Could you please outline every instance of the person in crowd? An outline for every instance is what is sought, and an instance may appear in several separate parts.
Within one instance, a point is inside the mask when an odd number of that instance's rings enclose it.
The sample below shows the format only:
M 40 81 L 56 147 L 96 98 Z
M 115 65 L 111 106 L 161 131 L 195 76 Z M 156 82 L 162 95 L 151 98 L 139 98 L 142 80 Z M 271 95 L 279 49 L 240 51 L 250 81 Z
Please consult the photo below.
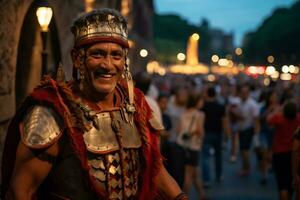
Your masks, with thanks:
M 154 116 L 158 121 L 158 122 L 162 124 L 162 118 L 161 111 L 157 103 L 156 99 L 149 95 L 148 94 L 149 90 L 151 85 L 152 79 L 151 75 L 146 72 L 142 71 L 139 72 L 134 75 L 134 77 L 135 87 L 139 89 L 145 94 L 145 98 L 146 100 L 153 112 Z M 154 89 L 154 86 L 153 87 Z
M 165 160 L 164 164 L 169 173 L 170 171 L 171 173 L 172 169 L 173 164 L 171 163 L 172 159 L 170 143 L 167 139 L 171 136 L 170 135 L 169 131 L 171 130 L 172 126 L 171 118 L 170 117 L 166 112 L 169 99 L 169 97 L 168 96 L 164 94 L 160 94 L 158 97 L 157 101 L 158 105 L 161 110 L 162 114 L 162 119 L 165 130 L 161 132 L 161 152 L 165 159 Z
M 206 199 L 205 194 L 200 177 L 198 165 L 199 163 L 199 153 L 201 149 L 202 145 L 202 141 L 204 136 L 204 125 L 205 117 L 204 113 L 198 110 L 197 106 L 199 106 L 201 99 L 194 94 L 190 94 L 187 101 L 186 109 L 180 117 L 178 131 L 177 143 L 184 149 L 185 153 L 185 172 L 184 185 L 183 190 L 188 194 L 192 186 L 194 185 L 196 190 L 198 193 L 201 199 Z
M 300 127 L 299 125 L 294 135 L 293 145 L 292 152 L 292 173 L 293 179 L 292 186 L 296 193 L 296 197 L 295 198 L 296 200 L 300 200 Z
M 214 149 L 215 171 L 215 179 L 218 183 L 222 178 L 222 147 L 223 131 L 227 122 L 225 108 L 225 106 L 221 104 L 217 101 L 216 92 L 214 87 L 210 85 L 207 89 L 205 93 L 205 102 L 202 110 L 205 114 L 205 119 L 204 128 L 206 135 L 204 139 L 204 143 L 202 155 L 203 155 L 202 160 L 202 170 L 204 183 L 208 185 L 211 181 L 210 160 L 210 149 L 212 148 Z
M 267 116 L 271 113 L 278 108 L 279 104 L 278 103 L 278 99 L 277 94 L 274 89 L 272 89 L 261 94 L 265 94 L 261 109 L 260 108 L 259 123 L 260 128 L 259 137 L 259 145 L 257 151 L 259 159 L 259 165 L 261 174 L 261 178 L 260 182 L 263 186 L 267 184 L 267 178 L 268 170 L 271 166 L 272 150 L 272 143 L 274 132 L 273 128 L 269 127 L 269 126 L 266 121 Z
M 292 184 L 292 151 L 294 134 L 296 130 L 300 124 L 300 115 L 297 111 L 297 105 L 292 101 L 287 101 L 281 109 L 281 107 L 271 113 L 267 117 L 267 122 L 270 126 L 274 127 L 275 131 L 274 136 L 272 148 L 273 152 L 273 166 L 277 183 L 279 194 L 279 200 L 291 200 L 293 191 Z
M 240 150 L 242 157 L 242 167 L 238 174 L 241 176 L 248 176 L 250 172 L 250 159 L 249 150 L 251 146 L 252 140 L 254 134 L 258 134 L 259 129 L 258 122 L 259 111 L 259 107 L 256 101 L 251 97 L 250 98 L 249 90 L 249 86 L 245 84 L 241 86 L 239 94 L 240 94 L 241 102 L 236 112 L 238 120 L 239 142 L 240 146 Z
M 237 92 L 237 85 L 232 85 L 230 91 L 231 93 L 228 98 L 227 111 L 228 116 L 231 135 L 230 136 L 231 141 L 230 152 L 230 162 L 236 162 L 237 158 L 238 148 L 238 138 L 239 140 L 238 127 L 237 108 L 238 108 L 241 102 L 241 100 Z
M 1 197 L 8 200 L 39 199 L 70 199 L 75 200 L 118 199 L 188 199 L 177 184 L 164 168 L 159 150 L 158 142 L 159 132 L 162 126 L 155 118 L 141 91 L 133 88 L 132 77 L 126 64 L 126 60 L 129 47 L 127 35 L 127 23 L 124 17 L 116 10 L 102 8 L 83 14 L 73 22 L 71 30 L 75 37 L 74 47 L 71 52 L 74 68 L 72 82 L 64 82 L 62 70 L 56 81 L 48 77 L 44 78 L 41 83 L 25 101 L 11 123 L 7 133 L 2 162 L 2 186 Z
M 186 108 L 186 104 L 188 97 L 188 93 L 186 89 L 184 88 L 179 87 L 179 88 L 175 90 L 175 95 L 170 97 L 167 110 L 166 113 L 170 116 L 171 120 L 172 126 L 171 130 L 169 131 L 170 135 L 168 141 L 169 139 L 170 147 L 170 155 L 173 155 L 170 159 L 170 163 L 172 163 L 172 169 L 170 173 L 181 187 L 183 187 L 184 179 L 185 166 L 184 165 L 184 152 L 182 148 L 176 143 L 177 139 L 178 132 L 178 127 L 180 116 L 182 115 Z

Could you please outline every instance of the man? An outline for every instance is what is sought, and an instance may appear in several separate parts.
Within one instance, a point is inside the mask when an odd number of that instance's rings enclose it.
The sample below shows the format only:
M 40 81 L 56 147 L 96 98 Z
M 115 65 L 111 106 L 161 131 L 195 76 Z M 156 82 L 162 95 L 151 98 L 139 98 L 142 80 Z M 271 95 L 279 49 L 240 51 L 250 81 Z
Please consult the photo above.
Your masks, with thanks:
M 222 140 L 223 128 L 228 126 L 224 126 L 227 121 L 226 120 L 225 110 L 225 106 L 218 102 L 216 93 L 215 88 L 212 86 L 207 88 L 205 98 L 205 102 L 202 109 L 205 114 L 205 119 L 204 126 L 205 134 L 203 148 L 203 159 L 202 164 L 203 176 L 203 180 L 207 187 L 209 185 L 211 180 L 210 173 L 210 149 L 213 148 L 215 152 L 214 154 L 215 166 L 215 179 L 218 183 L 222 177 Z
M 251 146 L 252 140 L 254 134 L 258 134 L 259 130 L 258 115 L 259 117 L 259 107 L 256 101 L 250 97 L 249 85 L 243 85 L 240 89 L 240 94 L 241 102 L 237 110 L 238 125 L 239 137 L 239 141 L 242 158 L 242 168 L 240 172 L 239 173 L 240 176 L 248 176 L 250 172 L 250 165 L 249 150 Z
M 127 29 L 127 24 L 124 18 L 117 11 L 109 9 L 99 9 L 83 15 L 76 20 L 71 29 L 75 37 L 74 49 L 72 51 L 72 56 L 74 67 L 73 82 L 66 83 L 59 77 L 57 82 L 49 78 L 44 79 L 41 84 L 27 99 L 11 123 L 7 136 L 3 157 L 2 182 L 3 186 L 2 196 L 6 195 L 5 199 L 70 199 L 74 200 L 105 199 L 187 199 L 176 184 L 163 167 L 157 144 L 160 126 L 152 116 L 152 112 L 145 100 L 143 94 L 138 90 L 133 90 L 131 76 L 126 65 L 126 60 L 128 48 Z

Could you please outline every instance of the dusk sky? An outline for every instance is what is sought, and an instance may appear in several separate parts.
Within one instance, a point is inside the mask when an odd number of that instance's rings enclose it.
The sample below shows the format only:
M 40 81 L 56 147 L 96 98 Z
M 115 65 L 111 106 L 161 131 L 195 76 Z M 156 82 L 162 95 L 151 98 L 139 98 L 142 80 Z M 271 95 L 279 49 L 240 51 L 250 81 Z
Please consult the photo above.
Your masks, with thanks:
M 266 17 L 270 16 L 275 8 L 280 7 L 290 7 L 296 0 L 155 0 L 155 9 L 159 14 L 172 13 L 178 14 L 192 23 L 197 24 L 204 18 L 208 19 L 211 26 L 215 28 L 220 28 L 227 32 L 233 32 L 235 37 L 235 43 L 238 47 L 240 44 L 244 34 L 249 31 L 255 30 L 262 22 Z

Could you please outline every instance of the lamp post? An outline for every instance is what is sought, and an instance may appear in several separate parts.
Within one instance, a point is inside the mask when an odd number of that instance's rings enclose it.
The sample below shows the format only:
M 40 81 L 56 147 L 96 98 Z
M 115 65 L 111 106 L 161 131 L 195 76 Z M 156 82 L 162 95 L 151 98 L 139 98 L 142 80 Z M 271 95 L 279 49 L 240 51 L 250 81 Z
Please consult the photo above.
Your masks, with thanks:
M 36 13 L 38 20 L 39 23 L 41 27 L 42 48 L 42 75 L 45 75 L 47 72 L 47 43 L 48 27 L 50 23 L 52 16 L 53 13 L 51 8 L 43 6 L 44 7 L 38 7 Z

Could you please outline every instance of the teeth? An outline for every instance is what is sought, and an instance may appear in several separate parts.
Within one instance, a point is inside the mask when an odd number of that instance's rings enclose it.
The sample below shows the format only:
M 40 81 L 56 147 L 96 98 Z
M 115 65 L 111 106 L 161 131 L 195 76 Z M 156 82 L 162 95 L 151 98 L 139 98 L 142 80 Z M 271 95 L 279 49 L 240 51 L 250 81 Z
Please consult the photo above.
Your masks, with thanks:
M 100 76 L 103 76 L 101 77 L 107 78 L 111 78 L 113 76 L 110 74 L 104 74 Z

